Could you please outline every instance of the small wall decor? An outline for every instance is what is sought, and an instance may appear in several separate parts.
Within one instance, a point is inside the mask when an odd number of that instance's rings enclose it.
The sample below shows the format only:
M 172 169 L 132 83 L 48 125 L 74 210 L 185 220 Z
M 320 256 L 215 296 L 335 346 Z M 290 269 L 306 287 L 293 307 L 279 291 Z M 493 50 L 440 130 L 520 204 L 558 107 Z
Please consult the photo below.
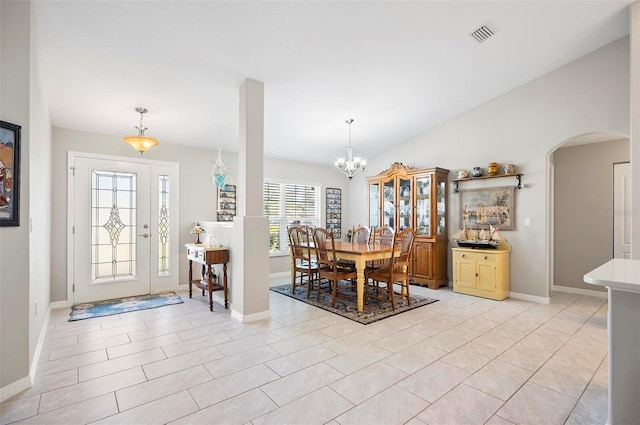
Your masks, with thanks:
M 0 121 L 0 226 L 19 226 L 19 195 L 20 167 L 20 146 L 21 126 L 2 121 Z
M 515 207 L 514 186 L 507 186 L 505 187 L 498 187 L 464 190 L 460 190 L 460 227 L 470 229 L 489 229 L 489 225 L 502 230 L 514 230 L 515 216 Z
M 236 185 L 225 184 L 218 188 L 218 200 L 217 221 L 233 221 L 233 218 L 236 214 Z
M 326 230 L 333 232 L 334 238 L 338 239 L 341 238 L 341 189 L 337 188 L 326 188 Z

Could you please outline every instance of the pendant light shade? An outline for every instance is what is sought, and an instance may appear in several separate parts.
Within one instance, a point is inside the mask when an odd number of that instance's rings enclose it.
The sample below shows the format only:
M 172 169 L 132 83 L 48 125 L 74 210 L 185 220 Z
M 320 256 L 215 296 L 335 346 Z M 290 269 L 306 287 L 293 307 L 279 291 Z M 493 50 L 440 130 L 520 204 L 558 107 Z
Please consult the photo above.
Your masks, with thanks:
M 148 129 L 143 126 L 143 114 L 148 112 L 147 108 L 140 107 L 135 108 L 136 112 L 140 113 L 140 119 L 139 126 L 135 127 L 138 129 L 138 135 L 134 136 L 127 136 L 123 137 L 123 141 L 131 145 L 131 146 L 142 154 L 152 147 L 159 143 L 157 139 L 145 136 L 144 131 Z

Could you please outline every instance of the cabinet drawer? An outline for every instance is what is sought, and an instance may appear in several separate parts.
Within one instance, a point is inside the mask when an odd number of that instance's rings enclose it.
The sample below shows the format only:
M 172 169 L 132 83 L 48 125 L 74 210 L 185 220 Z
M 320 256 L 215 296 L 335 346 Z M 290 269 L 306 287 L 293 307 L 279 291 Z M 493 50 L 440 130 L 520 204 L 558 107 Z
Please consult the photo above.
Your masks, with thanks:
M 204 250 L 190 247 L 187 250 L 187 257 L 192 260 L 203 263 L 204 265 L 206 254 Z
M 481 263 L 491 263 L 495 264 L 496 260 L 496 256 L 493 254 L 482 252 L 470 252 L 466 251 L 462 252 L 456 251 L 454 253 L 454 261 L 463 259 L 470 261 L 475 261 Z

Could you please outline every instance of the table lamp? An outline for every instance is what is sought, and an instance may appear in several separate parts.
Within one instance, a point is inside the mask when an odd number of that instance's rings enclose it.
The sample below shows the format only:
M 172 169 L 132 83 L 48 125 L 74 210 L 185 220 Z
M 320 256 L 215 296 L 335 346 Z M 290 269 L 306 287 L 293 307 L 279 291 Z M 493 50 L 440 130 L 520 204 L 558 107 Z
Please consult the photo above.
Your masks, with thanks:
M 197 222 L 193 229 L 191 230 L 191 234 L 196 234 L 197 236 L 197 241 L 194 243 L 197 244 L 202 244 L 199 237 L 201 233 L 205 233 L 206 232 L 204 228 Z

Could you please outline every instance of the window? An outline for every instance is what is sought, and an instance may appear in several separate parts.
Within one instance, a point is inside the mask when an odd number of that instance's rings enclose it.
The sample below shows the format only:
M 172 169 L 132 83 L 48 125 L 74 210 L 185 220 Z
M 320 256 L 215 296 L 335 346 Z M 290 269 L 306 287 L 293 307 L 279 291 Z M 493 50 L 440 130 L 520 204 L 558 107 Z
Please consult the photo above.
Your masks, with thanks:
M 265 182 L 263 189 L 263 201 L 264 213 L 269 219 L 269 247 L 271 253 L 286 253 L 288 249 L 287 228 L 293 225 L 302 224 L 316 226 L 320 225 L 321 220 L 320 205 L 320 186 L 270 182 Z

